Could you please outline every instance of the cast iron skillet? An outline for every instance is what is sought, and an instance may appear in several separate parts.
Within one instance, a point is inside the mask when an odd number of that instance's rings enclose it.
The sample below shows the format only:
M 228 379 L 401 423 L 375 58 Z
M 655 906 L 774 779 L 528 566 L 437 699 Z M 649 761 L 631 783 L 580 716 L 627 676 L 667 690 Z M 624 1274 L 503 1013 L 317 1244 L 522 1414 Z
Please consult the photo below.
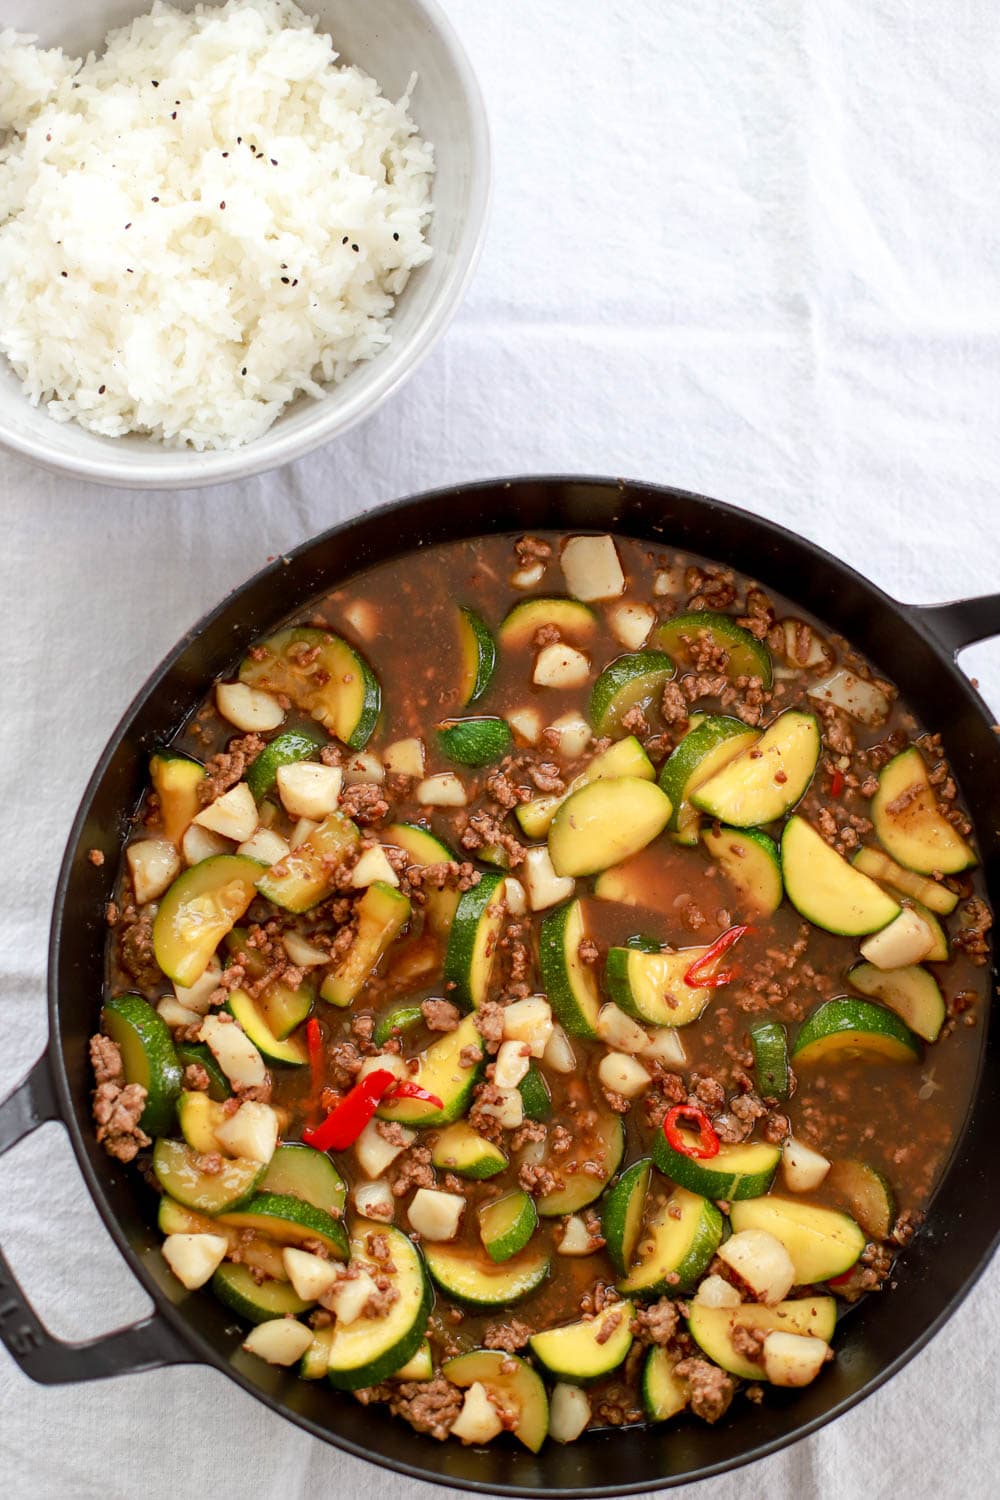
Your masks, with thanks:
M 488 483 L 436 492 L 396 504 L 328 532 L 262 571 L 190 631 L 140 692 L 101 757 L 73 825 L 57 888 L 50 946 L 48 1051 L 0 1109 L 0 1153 L 48 1119 L 63 1120 L 90 1191 L 113 1239 L 155 1303 L 153 1316 L 134 1326 L 76 1346 L 59 1342 L 40 1324 L 0 1255 L 0 1332 L 8 1349 L 31 1379 L 50 1384 L 86 1380 L 184 1362 L 208 1362 L 309 1432 L 347 1451 L 406 1474 L 492 1495 L 610 1496 L 671 1486 L 747 1463 L 816 1429 L 881 1385 L 937 1331 L 985 1267 L 1000 1232 L 1000 1205 L 993 1176 L 1000 1125 L 1000 1040 L 993 1024 L 969 1121 L 924 1229 L 905 1256 L 897 1291 L 866 1300 L 837 1335 L 837 1360 L 815 1385 L 798 1394 L 771 1390 L 762 1406 L 739 1401 L 716 1427 L 685 1420 L 639 1434 L 594 1434 L 566 1448 L 549 1443 L 538 1457 L 512 1447 L 476 1451 L 418 1436 L 405 1424 L 245 1355 L 232 1317 L 207 1291 L 188 1294 L 165 1272 L 147 1190 L 94 1144 L 87 1045 L 97 1011 L 80 997 L 99 995 L 103 979 L 104 905 L 109 896 L 126 819 L 142 792 L 149 750 L 172 735 L 212 681 L 259 636 L 318 594 L 359 569 L 428 544 L 493 532 L 544 528 L 613 530 L 726 562 L 804 605 L 862 649 L 899 687 L 929 727 L 940 731 L 975 822 L 990 899 L 1000 909 L 1000 756 L 987 707 L 953 662 L 963 645 L 1000 632 L 1000 595 L 925 608 L 899 604 L 831 556 L 781 528 L 716 501 L 676 490 L 608 480 L 550 478 Z M 107 855 L 100 872 L 85 857 L 93 846 Z

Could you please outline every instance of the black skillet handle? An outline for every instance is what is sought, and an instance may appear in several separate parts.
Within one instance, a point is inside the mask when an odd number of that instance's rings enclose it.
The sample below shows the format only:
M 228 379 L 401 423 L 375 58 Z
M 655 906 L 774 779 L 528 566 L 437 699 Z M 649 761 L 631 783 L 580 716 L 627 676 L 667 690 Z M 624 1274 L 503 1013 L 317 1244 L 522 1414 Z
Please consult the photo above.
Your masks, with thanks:
M 930 606 L 914 606 L 914 611 L 940 643 L 953 655 L 969 645 L 1000 634 L 1000 593 Z
M 0 1339 L 26 1375 L 40 1384 L 53 1385 L 97 1379 L 191 1361 L 191 1355 L 158 1312 L 134 1325 L 82 1343 L 66 1343 L 54 1337 L 38 1319 L 0 1249 Z M 47 1057 L 45 1053 L 10 1096 L 0 1103 L 0 1156 L 43 1123 L 60 1118 Z

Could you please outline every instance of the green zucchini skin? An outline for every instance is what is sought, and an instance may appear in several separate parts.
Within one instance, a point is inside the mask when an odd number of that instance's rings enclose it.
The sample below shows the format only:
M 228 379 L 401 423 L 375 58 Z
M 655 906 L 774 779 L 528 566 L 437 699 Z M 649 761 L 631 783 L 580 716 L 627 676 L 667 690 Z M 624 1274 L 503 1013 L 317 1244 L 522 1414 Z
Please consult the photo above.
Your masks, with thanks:
M 599 676 L 592 690 L 588 708 L 588 716 L 596 734 L 616 736 L 620 732 L 623 718 L 631 708 L 637 706 L 645 710 L 658 702 L 664 686 L 673 677 L 676 670 L 672 659 L 663 652 L 646 650 L 624 655 L 608 665 Z
M 782 1101 L 789 1097 L 790 1083 L 787 1039 L 784 1026 L 777 1022 L 760 1022 L 748 1028 L 754 1057 L 755 1077 L 758 1092 L 765 1098 L 769 1097 Z
M 649 1158 L 644 1158 L 628 1167 L 608 1193 L 604 1201 L 602 1228 L 608 1254 L 620 1276 L 624 1276 L 632 1260 L 641 1230 L 645 1203 L 651 1177 L 652 1163 Z
M 107 1035 L 119 1046 L 127 1084 L 139 1084 L 147 1090 L 147 1097 L 138 1127 L 152 1137 L 168 1133 L 175 1125 L 177 1101 L 181 1092 L 182 1072 L 169 1028 L 148 1002 L 139 995 L 130 994 L 113 998 L 106 1003 L 102 1012 L 102 1026 Z
M 298 1297 L 289 1283 L 270 1280 L 258 1285 L 246 1265 L 224 1262 L 213 1275 L 210 1285 L 217 1298 L 238 1315 L 255 1325 L 272 1319 L 296 1315 L 308 1310 L 311 1304 Z
M 729 616 L 715 611 L 706 610 L 684 613 L 660 624 L 653 632 L 651 644 L 668 653 L 683 667 L 691 666 L 690 640 L 703 633 L 707 633 L 713 644 L 726 650 L 729 654 L 727 673 L 730 677 L 744 676 L 760 678 L 764 690 L 772 686 L 773 667 L 770 653 L 766 645 Z
M 597 1035 L 596 1022 L 601 1003 L 601 996 L 591 967 L 581 963 L 578 956 L 579 946 L 585 934 L 582 902 L 575 900 L 553 910 L 542 922 L 539 941 L 539 952 L 543 983 L 554 1013 L 560 1023 L 570 1035 L 594 1039 Z
M 657 1168 L 672 1181 L 691 1192 L 714 1201 L 757 1197 L 766 1193 L 771 1184 L 781 1156 L 780 1148 L 756 1142 L 738 1146 L 723 1146 L 714 1158 L 699 1161 L 673 1149 L 660 1129 L 653 1134 L 652 1157 Z
M 459 609 L 459 633 L 464 672 L 462 695 L 462 706 L 467 707 L 479 701 L 486 693 L 492 681 L 496 669 L 497 655 L 496 644 L 487 624 L 476 611 L 464 606 Z
M 210 1049 L 205 1043 L 184 1042 L 175 1044 L 176 1055 L 182 1070 L 191 1065 L 202 1066 L 209 1077 L 208 1096 L 215 1102 L 222 1102 L 231 1096 L 232 1091 L 228 1080 L 218 1065 Z
M 329 737 L 320 726 L 307 724 L 299 728 L 282 732 L 266 744 L 264 748 L 246 770 L 245 779 L 258 804 L 269 794 L 275 785 L 278 771 L 281 767 L 313 758 L 324 745 L 329 744 Z
M 444 980 L 448 997 L 461 1007 L 476 1009 L 486 999 L 496 944 L 503 916 L 502 894 L 504 878 L 500 873 L 482 873 L 479 883 L 461 894 L 452 920 L 444 966 Z
M 498 761 L 512 749 L 513 737 L 505 720 L 495 717 L 447 721 L 438 727 L 435 735 L 441 751 L 451 762 L 470 767 L 482 767 Z

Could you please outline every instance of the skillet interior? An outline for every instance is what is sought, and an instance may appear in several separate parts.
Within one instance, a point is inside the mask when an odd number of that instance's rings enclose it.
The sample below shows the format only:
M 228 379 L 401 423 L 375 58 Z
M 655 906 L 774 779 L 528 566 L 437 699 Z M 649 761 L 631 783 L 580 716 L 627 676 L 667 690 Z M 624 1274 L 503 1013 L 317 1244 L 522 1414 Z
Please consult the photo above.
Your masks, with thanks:
M 109 896 L 125 821 L 143 789 L 148 752 L 177 728 L 214 678 L 257 637 L 318 593 L 360 569 L 429 543 L 491 532 L 537 528 L 610 529 L 728 563 L 796 600 L 859 646 L 901 689 L 926 724 L 940 731 L 974 819 L 991 901 L 1000 906 L 1000 834 L 992 811 L 1000 804 L 1000 757 L 985 706 L 915 610 L 903 609 L 847 567 L 790 533 L 728 506 L 680 491 L 608 481 L 550 479 L 501 482 L 438 492 L 382 510 L 322 536 L 264 570 L 191 631 L 134 702 L 98 766 L 74 826 L 57 894 L 50 962 L 51 1056 L 61 1107 L 88 1185 L 115 1240 L 191 1350 L 190 1357 L 214 1363 L 281 1412 L 330 1442 L 415 1476 L 494 1494 L 615 1494 L 670 1485 L 729 1468 L 804 1435 L 874 1388 L 930 1337 L 982 1269 L 1000 1229 L 1000 1205 L 989 1190 L 1000 1118 L 1000 1044 L 993 1026 L 970 1119 L 922 1232 L 903 1258 L 896 1293 L 867 1299 L 838 1334 L 836 1363 L 818 1384 L 798 1394 L 771 1390 L 763 1406 L 740 1403 L 713 1429 L 693 1421 L 631 1435 L 594 1434 L 566 1449 L 550 1443 L 539 1457 L 504 1447 L 477 1452 L 423 1438 L 381 1413 L 265 1365 L 240 1351 L 242 1332 L 210 1293 L 184 1294 L 162 1266 L 149 1203 L 134 1174 L 120 1170 L 94 1143 L 89 1114 L 90 1079 L 86 1043 L 95 1021 L 92 1003 L 103 981 L 104 903 Z M 108 855 L 103 871 L 95 871 L 85 855 L 95 845 Z

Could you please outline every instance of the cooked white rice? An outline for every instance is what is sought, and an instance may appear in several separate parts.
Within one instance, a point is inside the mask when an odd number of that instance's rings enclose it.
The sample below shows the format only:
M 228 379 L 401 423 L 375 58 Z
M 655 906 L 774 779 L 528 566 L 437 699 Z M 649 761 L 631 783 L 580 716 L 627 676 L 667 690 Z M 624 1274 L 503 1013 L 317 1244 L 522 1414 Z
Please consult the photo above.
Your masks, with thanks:
M 395 104 L 358 68 L 337 66 L 332 43 L 291 0 L 238 0 L 184 14 L 157 0 L 151 12 L 108 37 L 104 53 L 81 62 L 35 47 L 31 38 L 0 30 L 0 165 L 0 344 L 33 404 L 45 403 L 53 416 L 113 437 L 137 430 L 174 445 L 230 448 L 259 437 L 298 393 L 323 396 L 322 382 L 336 382 L 389 344 L 392 309 L 412 270 L 427 260 L 433 154 L 409 117 L 409 93 Z

